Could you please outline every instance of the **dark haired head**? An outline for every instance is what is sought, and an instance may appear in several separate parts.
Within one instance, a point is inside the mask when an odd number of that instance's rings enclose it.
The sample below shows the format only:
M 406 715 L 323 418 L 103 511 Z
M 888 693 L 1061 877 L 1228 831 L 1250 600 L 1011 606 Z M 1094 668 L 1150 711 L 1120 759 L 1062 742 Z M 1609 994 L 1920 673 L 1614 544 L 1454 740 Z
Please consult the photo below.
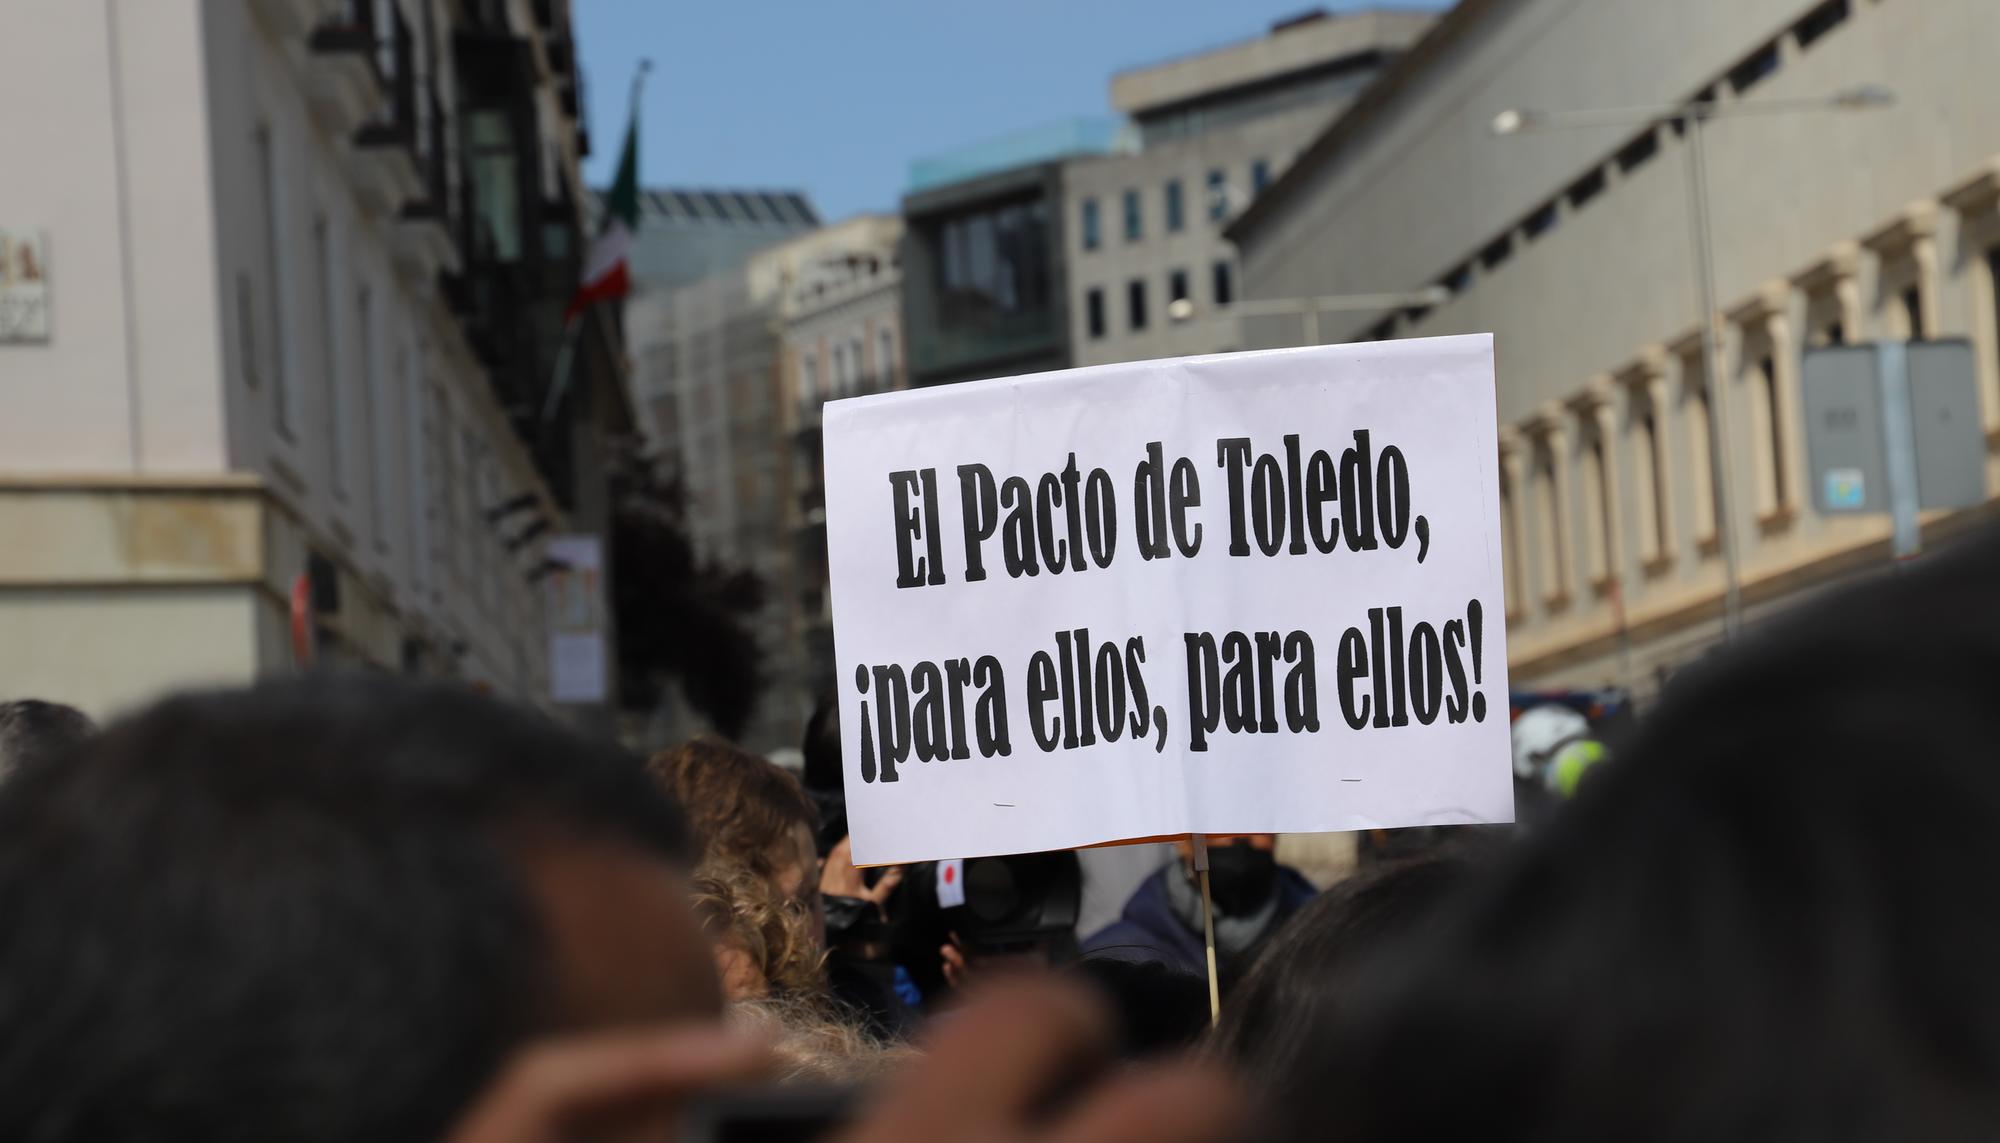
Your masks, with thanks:
M 820 697 L 806 725 L 802 745 L 803 759 L 802 782 L 819 818 L 815 847 L 824 858 L 838 842 L 848 835 L 848 822 L 845 804 L 839 717 L 837 695 L 830 689 Z
M 813 793 L 842 791 L 844 786 L 839 712 L 837 694 L 830 690 L 819 698 L 805 728 L 802 746 L 804 760 L 802 777 L 805 788 Z
M 1314 1032 L 1336 1020 L 1360 969 L 1371 958 L 1434 927 L 1451 897 L 1468 881 L 1472 867 L 1464 858 L 1448 852 L 1375 865 L 1336 883 L 1300 908 L 1259 952 L 1248 973 L 1230 995 L 1210 1044 L 1213 1051 L 1254 1082 L 1292 1072 L 1311 1052 Z
M 24 699 L 0 703 L 0 777 L 23 766 L 37 764 L 64 754 L 80 745 L 96 729 L 91 720 L 79 710 L 63 704 L 33 699 Z
M 1337 1121 L 1350 1139 L 1741 1141 L 2000 1138 L 2000 909 L 1991 902 L 2000 877 L 2000 606 L 2000 537 L 1989 535 L 1906 573 L 1824 598 L 1679 677 L 1625 752 L 1424 946 L 1374 975 L 1345 1022 L 1320 1029 L 1322 1051 L 1287 1078 L 1291 1130 Z
M 1206 979 L 1158 961 L 1140 961 L 1108 956 L 1086 956 L 1069 967 L 1069 971 L 1084 978 L 1109 1000 L 1119 1029 L 1122 1053 L 1128 1058 L 1143 1058 L 1175 1052 L 1193 1045 L 1210 1026 L 1211 1016 Z
M 579 1021 L 575 999 L 607 996 L 569 974 L 589 903 L 551 907 L 564 861 L 600 872 L 655 863 L 665 884 L 685 841 L 679 817 L 629 754 L 580 737 L 537 714 L 453 690 L 353 678 L 269 683 L 251 689 L 173 698 L 110 728 L 65 764 L 25 770 L 0 793 L 0 1138 L 46 1140 L 432 1140 L 524 1036 Z M 634 854 L 625 865 L 592 856 Z

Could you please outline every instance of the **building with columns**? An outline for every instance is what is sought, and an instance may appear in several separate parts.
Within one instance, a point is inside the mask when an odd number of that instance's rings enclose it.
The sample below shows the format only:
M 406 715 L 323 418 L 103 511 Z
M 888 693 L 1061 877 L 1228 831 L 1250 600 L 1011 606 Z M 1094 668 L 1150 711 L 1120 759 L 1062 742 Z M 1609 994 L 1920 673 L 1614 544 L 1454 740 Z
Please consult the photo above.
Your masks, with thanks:
M 26 112 L 0 118 L 0 306 L 14 312 L 33 261 L 42 320 L 0 325 L 0 695 L 69 701 L 100 717 L 179 686 L 241 682 L 313 661 L 448 677 L 539 702 L 551 698 L 542 588 L 547 536 L 600 529 L 607 509 L 602 453 L 630 424 L 617 375 L 623 352 L 614 315 L 593 313 L 579 330 L 569 386 L 551 395 L 553 366 L 583 243 L 581 92 L 567 2 L 453 4 L 438 0 L 27 0 L 9 5 L 0 42 L 0 102 Z
M 1444 288 L 1450 299 L 1432 307 L 1321 318 L 1323 341 L 1344 341 L 1492 330 L 1497 336 L 1503 541 L 1512 675 L 1522 687 L 1627 684 L 1642 694 L 1719 637 L 1725 572 L 1710 467 L 1709 401 L 1724 403 L 1728 518 L 1750 624 L 1839 579 L 1888 565 L 1888 518 L 1819 515 L 1808 483 L 1800 374 L 1805 347 L 1879 339 L 1968 338 L 1975 349 L 1990 491 L 2000 486 L 2000 86 L 1992 82 L 1989 45 L 2000 41 L 2000 8 L 1980 0 L 1691 0 L 1670 5 L 1641 0 L 1463 0 L 1365 92 L 1229 230 L 1239 247 L 1245 297 L 1272 298 Z M 1685 106 L 1711 100 L 1722 114 L 1704 129 L 1721 340 L 1719 376 L 1705 367 L 1689 215 L 1688 140 L 1676 117 L 1500 137 L 1488 128 L 1500 112 Z M 2000 513 L 1987 506 L 1924 516 L 1927 545 Z M 1246 347 L 1298 344 L 1298 319 L 1245 320 Z M 1864 84 L 1888 89 L 1893 106 L 1840 109 L 1824 98 Z

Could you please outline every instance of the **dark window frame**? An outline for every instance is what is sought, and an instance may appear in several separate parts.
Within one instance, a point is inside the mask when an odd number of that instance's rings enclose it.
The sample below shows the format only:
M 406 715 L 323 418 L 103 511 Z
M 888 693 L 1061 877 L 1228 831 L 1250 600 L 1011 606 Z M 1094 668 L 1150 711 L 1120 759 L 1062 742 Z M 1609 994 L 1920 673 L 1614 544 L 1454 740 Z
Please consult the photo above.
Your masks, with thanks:
M 1779 71 L 1782 63 L 1778 40 L 1774 39 L 1749 54 L 1731 68 L 1727 74 L 1727 81 L 1732 92 L 1738 95 L 1744 94 Z
M 1657 125 L 1652 125 L 1618 150 L 1615 159 L 1621 174 L 1629 174 L 1656 156 L 1659 149 L 1659 133 Z
M 1851 14 L 1851 0 L 1827 0 L 1796 21 L 1791 31 L 1800 50 L 1808 50 L 1822 38 L 1845 23 Z

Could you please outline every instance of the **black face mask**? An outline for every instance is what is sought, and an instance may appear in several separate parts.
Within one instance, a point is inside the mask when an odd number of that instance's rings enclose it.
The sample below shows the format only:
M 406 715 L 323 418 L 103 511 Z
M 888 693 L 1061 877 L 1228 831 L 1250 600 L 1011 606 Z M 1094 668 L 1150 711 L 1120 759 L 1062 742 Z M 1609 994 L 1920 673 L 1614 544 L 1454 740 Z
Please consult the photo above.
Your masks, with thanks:
M 1278 868 L 1273 851 L 1243 844 L 1235 844 L 1209 849 L 1210 889 L 1215 907 L 1222 913 L 1233 916 L 1243 916 L 1256 912 L 1270 900 L 1278 885 Z

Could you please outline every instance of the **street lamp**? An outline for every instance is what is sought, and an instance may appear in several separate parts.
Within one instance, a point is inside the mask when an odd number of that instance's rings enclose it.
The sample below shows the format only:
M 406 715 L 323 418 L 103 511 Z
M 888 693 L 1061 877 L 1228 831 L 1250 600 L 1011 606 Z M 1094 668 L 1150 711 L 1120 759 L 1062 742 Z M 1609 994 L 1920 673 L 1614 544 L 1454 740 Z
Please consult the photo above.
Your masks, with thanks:
M 1323 312 L 1370 311 L 1437 305 L 1450 299 L 1451 293 L 1446 287 L 1434 285 L 1417 291 L 1404 292 L 1331 295 L 1283 299 L 1255 299 L 1236 302 L 1224 307 L 1230 317 L 1285 316 L 1300 316 L 1304 326 L 1304 342 L 1318 345 L 1318 315 Z M 1196 308 L 1190 299 L 1180 298 L 1170 303 L 1166 311 L 1171 322 L 1180 323 L 1192 320 L 1196 315 Z
M 1702 128 L 1709 120 L 1785 113 L 1866 110 L 1892 106 L 1896 98 L 1890 90 L 1876 85 L 1860 85 L 1826 95 L 1764 99 L 1721 104 L 1709 99 L 1684 104 L 1553 111 L 1509 107 L 1494 116 L 1489 129 L 1496 137 L 1513 137 L 1541 131 L 1672 122 L 1681 124 L 1688 144 L 1686 165 L 1690 200 L 1690 221 L 1702 310 L 1701 327 L 1710 439 L 1710 474 L 1717 532 L 1724 561 L 1724 637 L 1732 640 L 1741 630 L 1740 572 L 1729 499 L 1728 446 L 1713 265 L 1713 243 Z

